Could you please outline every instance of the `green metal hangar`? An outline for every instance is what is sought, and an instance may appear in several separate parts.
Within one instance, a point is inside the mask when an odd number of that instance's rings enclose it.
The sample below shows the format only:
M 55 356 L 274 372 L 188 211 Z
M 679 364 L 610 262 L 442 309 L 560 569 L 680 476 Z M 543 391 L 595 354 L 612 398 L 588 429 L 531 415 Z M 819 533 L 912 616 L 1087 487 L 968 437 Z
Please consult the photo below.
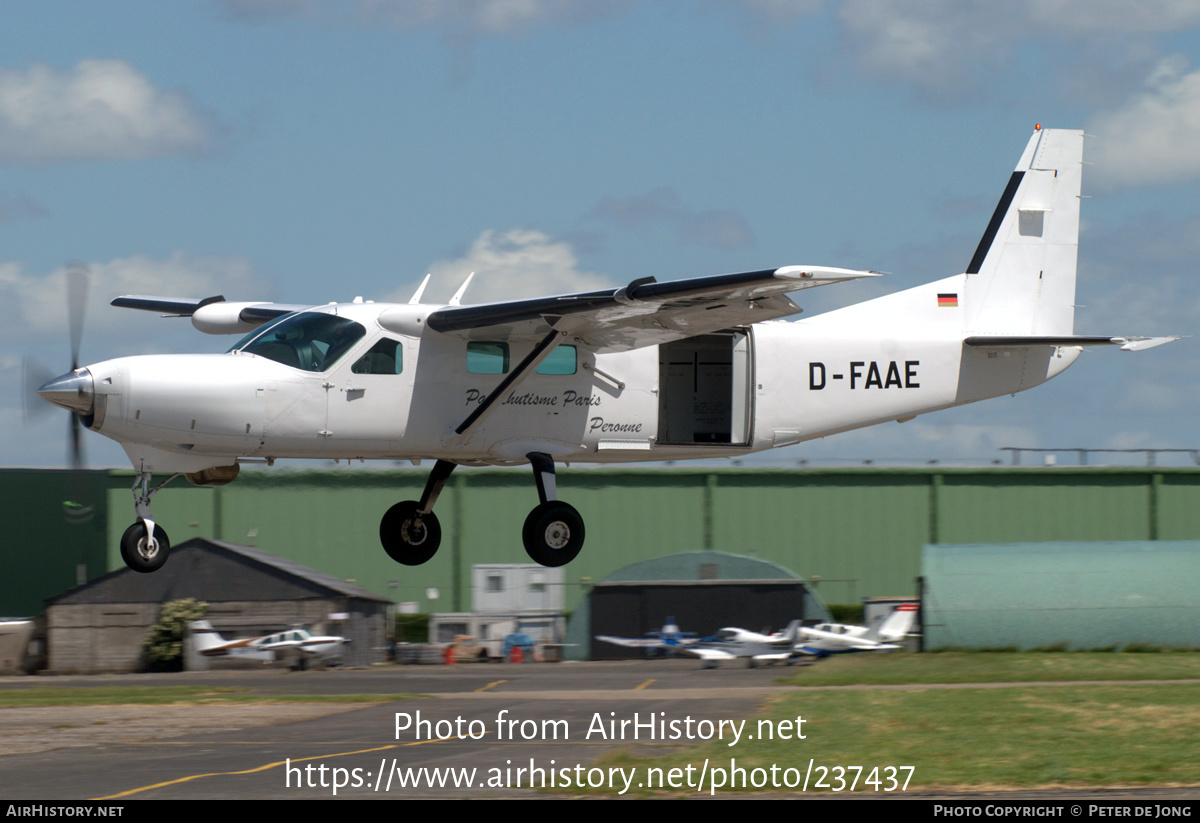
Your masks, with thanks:
M 558 481 L 560 497 L 580 509 L 589 527 L 582 554 L 564 570 L 565 610 L 576 610 L 595 582 L 632 563 L 687 551 L 714 550 L 770 561 L 806 580 L 826 604 L 855 604 L 870 596 L 914 595 L 925 544 L 1200 540 L 1200 468 L 1005 467 L 955 468 L 934 467 L 759 470 L 744 468 L 562 469 Z M 378 518 L 395 501 L 419 497 L 427 476 L 423 470 L 383 471 L 343 465 L 320 471 L 246 470 L 234 483 L 215 489 L 191 487 L 177 480 L 155 499 L 155 515 L 177 545 L 195 536 L 244 544 L 312 568 L 420 612 L 456 612 L 470 609 L 473 564 L 528 562 L 520 541 L 520 526 L 533 492 L 525 469 L 463 469 L 454 473 L 437 503 L 444 536 L 438 556 L 421 567 L 403 567 L 388 560 L 378 543 Z M 0 470 L 5 531 L 2 547 L 5 578 L 0 587 L 0 613 L 13 616 L 38 614 L 47 598 L 121 567 L 117 542 L 132 518 L 131 473 Z

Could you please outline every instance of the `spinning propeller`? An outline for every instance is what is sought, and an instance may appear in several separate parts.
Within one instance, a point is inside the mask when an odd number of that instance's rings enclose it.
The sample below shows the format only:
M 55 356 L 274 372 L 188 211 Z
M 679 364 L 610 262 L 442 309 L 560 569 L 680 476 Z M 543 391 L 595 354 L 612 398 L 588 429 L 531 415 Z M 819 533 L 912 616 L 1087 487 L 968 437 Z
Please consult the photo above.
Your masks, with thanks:
M 89 282 L 87 267 L 81 263 L 71 263 L 66 274 L 71 363 L 71 372 L 47 380 L 43 379 L 50 373 L 45 366 L 27 357 L 23 363 L 26 419 L 45 408 L 32 401 L 33 386 L 41 384 L 35 391 L 43 399 L 70 411 L 68 439 L 70 467 L 76 474 L 83 466 L 82 428 L 86 427 L 93 408 L 93 386 L 91 374 L 85 369 L 79 369 L 79 355 Z M 69 519 L 84 523 L 91 517 L 92 507 L 67 499 L 62 505 Z

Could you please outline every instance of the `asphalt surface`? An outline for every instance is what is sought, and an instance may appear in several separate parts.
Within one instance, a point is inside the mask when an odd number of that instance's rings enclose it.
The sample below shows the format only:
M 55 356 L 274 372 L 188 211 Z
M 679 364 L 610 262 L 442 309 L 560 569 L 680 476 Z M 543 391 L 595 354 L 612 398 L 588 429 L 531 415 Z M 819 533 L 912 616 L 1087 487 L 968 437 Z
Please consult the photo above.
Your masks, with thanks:
M 681 758 L 678 773 L 646 774 L 619 760 L 599 759 L 615 753 L 668 755 L 706 736 L 732 740 L 737 723 L 750 726 L 765 700 L 785 690 L 773 681 L 790 670 L 735 667 L 701 670 L 694 659 L 598 663 L 478 664 L 300 672 L 274 670 L 165 675 L 124 675 L 5 679 L 0 685 L 3 690 L 52 686 L 86 690 L 106 686 L 204 685 L 233 687 L 264 695 L 392 694 L 429 696 L 364 705 L 329 703 L 325 707 L 245 704 L 73 708 L 68 710 L 0 709 L 0 736 L 15 738 L 21 724 L 21 739 L 39 750 L 0 754 L 3 799 L 296 799 L 344 797 L 516 798 L 546 796 L 542 786 L 578 794 L 573 786 L 589 783 L 605 796 L 618 796 L 650 778 L 694 794 L 700 776 Z

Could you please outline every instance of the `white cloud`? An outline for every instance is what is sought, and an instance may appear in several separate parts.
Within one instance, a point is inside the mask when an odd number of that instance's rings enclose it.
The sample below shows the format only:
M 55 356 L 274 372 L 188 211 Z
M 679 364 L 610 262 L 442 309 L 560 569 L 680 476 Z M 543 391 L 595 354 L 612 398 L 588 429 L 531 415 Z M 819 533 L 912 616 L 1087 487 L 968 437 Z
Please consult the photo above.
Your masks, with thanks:
M 84 334 L 94 348 L 98 338 L 127 341 L 139 332 L 130 331 L 132 316 L 144 313 L 109 307 L 109 301 L 123 294 L 163 295 L 181 297 L 203 297 L 224 293 L 232 299 L 254 299 L 265 291 L 264 285 L 244 258 L 195 257 L 178 252 L 163 260 L 138 256 L 87 265 L 89 285 Z M 67 336 L 66 266 L 43 275 L 28 273 L 19 262 L 0 263 L 0 341 L 11 343 L 61 342 L 65 352 Z
M 35 164 L 67 160 L 127 159 L 198 151 L 210 143 L 209 129 L 191 102 L 182 95 L 160 91 L 126 62 L 115 59 L 81 60 L 72 70 L 64 71 L 40 64 L 25 71 L 0 69 L 0 161 Z
M 920 4 L 904 0 L 847 0 L 838 11 L 848 49 L 865 73 L 879 80 L 909 86 L 917 95 L 941 104 L 973 101 L 1008 75 L 1016 75 L 1024 68 L 1015 61 L 1017 50 L 1033 39 L 1055 39 L 1054 49 L 1094 48 L 1098 56 L 1120 63 L 1129 59 L 1127 51 L 1136 38 L 1186 31 L 1200 25 L 1200 7 L 1192 0 L 1095 0 L 1082 8 L 1078 0 L 1010 0 L 1001 4 L 987 0 L 926 0 Z
M 1095 164 L 1096 177 L 1100 185 L 1111 187 L 1166 183 L 1200 176 L 1200 153 L 1195 149 L 1200 143 L 1200 69 L 1185 73 L 1186 61 L 1178 55 L 1161 60 L 1146 81 L 1146 88 L 1115 110 L 1097 114 L 1088 125 L 1088 132 L 1098 137 L 1089 147 L 1089 160 Z
M 995 67 L 1008 60 L 1014 35 L 1021 27 L 1022 9 L 1015 3 L 996 3 L 989 0 L 930 0 L 920 3 L 900 2 L 896 0 L 849 0 L 841 8 L 840 16 L 849 42 L 865 72 L 879 79 L 911 86 L 921 95 L 939 100 L 952 100 L 973 93 Z
M 506 231 L 486 230 L 473 243 L 465 255 L 455 260 L 438 261 L 428 268 L 432 275 L 430 289 L 424 299 L 446 299 L 473 270 L 477 274 L 464 299 L 464 303 L 480 303 L 567 293 L 613 287 L 612 281 L 600 274 L 580 271 L 571 245 L 535 230 L 510 229 Z M 406 302 L 411 295 L 411 289 L 405 287 L 384 298 L 389 301 Z

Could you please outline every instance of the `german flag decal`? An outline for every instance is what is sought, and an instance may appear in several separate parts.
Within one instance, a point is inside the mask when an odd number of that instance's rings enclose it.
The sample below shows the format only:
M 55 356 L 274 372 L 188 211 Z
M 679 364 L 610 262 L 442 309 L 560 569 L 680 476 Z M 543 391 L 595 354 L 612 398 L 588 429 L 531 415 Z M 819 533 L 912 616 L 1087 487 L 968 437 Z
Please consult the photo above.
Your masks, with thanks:
M 954 308 L 958 307 L 958 297 L 957 293 L 939 293 L 937 296 L 937 303 L 939 307 L 949 307 Z

